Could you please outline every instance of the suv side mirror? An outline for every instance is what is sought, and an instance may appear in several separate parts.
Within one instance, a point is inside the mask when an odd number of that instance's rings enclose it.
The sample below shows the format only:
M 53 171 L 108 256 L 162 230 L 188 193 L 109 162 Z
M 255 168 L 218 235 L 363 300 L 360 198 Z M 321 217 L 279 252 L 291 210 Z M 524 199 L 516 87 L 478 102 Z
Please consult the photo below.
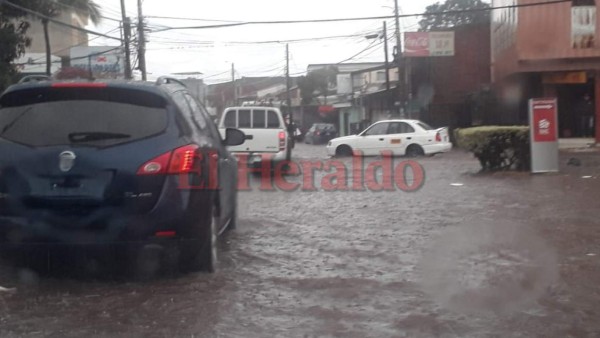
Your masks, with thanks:
M 246 135 L 240 130 L 233 128 L 227 128 L 225 132 L 226 133 L 224 141 L 225 146 L 233 146 L 240 145 L 244 143 L 246 139 Z

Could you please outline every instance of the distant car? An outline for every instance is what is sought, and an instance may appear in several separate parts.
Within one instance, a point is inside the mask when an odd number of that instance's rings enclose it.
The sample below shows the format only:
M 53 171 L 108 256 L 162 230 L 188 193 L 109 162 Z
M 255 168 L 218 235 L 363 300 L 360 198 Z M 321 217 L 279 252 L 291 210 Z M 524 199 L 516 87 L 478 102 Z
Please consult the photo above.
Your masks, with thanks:
M 304 137 L 305 143 L 310 144 L 325 144 L 337 136 L 337 131 L 335 125 L 326 123 L 315 123 L 307 132 Z
M 452 145 L 449 140 L 448 132 L 448 128 L 441 128 L 435 129 L 428 125 L 418 120 L 388 120 L 374 123 L 358 135 L 347 136 L 334 139 L 328 143 L 327 148 L 328 155 L 333 156 L 351 156 L 359 151 L 361 155 L 372 156 L 380 155 L 382 151 L 390 151 L 397 156 L 408 156 L 412 157 L 424 155 L 429 155 L 446 152 L 452 150 Z
M 266 106 L 244 106 L 242 107 L 230 107 L 225 109 L 219 124 L 219 128 L 223 136 L 228 128 L 236 128 L 242 131 L 246 136 L 246 141 L 241 145 L 228 147 L 229 151 L 237 155 L 247 155 L 248 167 L 260 167 L 265 155 L 271 156 L 273 163 L 273 169 L 278 163 L 291 160 L 292 149 L 294 145 L 292 137 L 288 132 L 286 123 L 281 112 L 278 108 Z
M 45 242 L 70 246 L 103 245 L 115 246 L 126 245 L 130 252 L 142 254 L 147 250 L 174 246 L 179 249 L 178 267 L 185 271 L 205 270 L 211 272 L 215 270 L 217 260 L 217 236 L 227 228 L 235 228 L 237 208 L 237 162 L 225 147 L 242 144 L 246 136 L 238 130 L 229 129 L 223 140 L 207 112 L 185 87 L 173 79 L 161 78 L 154 84 L 130 81 L 102 82 L 76 82 L 44 81 L 12 85 L 0 97 L 0 246 L 18 249 Z M 214 189 L 207 188 L 215 176 Z

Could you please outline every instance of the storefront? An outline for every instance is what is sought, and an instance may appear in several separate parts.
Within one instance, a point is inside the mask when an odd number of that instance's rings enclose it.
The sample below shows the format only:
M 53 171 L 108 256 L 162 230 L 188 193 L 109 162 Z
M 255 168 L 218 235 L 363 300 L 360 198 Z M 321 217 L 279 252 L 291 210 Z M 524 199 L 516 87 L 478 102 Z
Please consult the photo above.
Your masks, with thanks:
M 341 103 L 332 105 L 339 111 L 339 135 L 342 136 L 352 135 L 360 132 L 363 126 L 363 122 L 365 118 L 364 110 L 362 106 L 353 105 L 349 102 L 345 103 Z
M 591 138 L 595 137 L 595 131 L 596 117 L 599 106 L 597 102 L 599 98 L 596 94 L 597 81 L 596 71 L 572 71 L 570 72 L 546 72 L 541 75 L 541 79 L 543 87 L 544 96 L 549 97 L 555 97 L 558 99 L 559 119 L 559 136 L 562 138 Z

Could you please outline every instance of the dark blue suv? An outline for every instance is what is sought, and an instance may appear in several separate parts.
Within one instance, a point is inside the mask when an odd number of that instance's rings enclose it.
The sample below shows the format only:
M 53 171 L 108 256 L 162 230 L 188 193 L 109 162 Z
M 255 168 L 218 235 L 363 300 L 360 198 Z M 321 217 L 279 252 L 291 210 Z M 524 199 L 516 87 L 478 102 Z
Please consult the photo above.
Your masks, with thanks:
M 245 137 L 240 130 L 228 129 L 224 140 L 207 112 L 182 84 L 173 79 L 161 78 L 156 83 L 138 82 L 70 82 L 40 81 L 12 85 L 0 97 L 0 239 L 2 247 L 21 247 L 33 243 L 87 244 L 138 243 L 140 248 L 168 244 L 177 247 L 179 268 L 188 271 L 198 270 L 215 271 L 217 255 L 217 236 L 225 230 L 236 226 L 237 187 L 237 160 L 227 151 L 226 146 L 243 144 Z

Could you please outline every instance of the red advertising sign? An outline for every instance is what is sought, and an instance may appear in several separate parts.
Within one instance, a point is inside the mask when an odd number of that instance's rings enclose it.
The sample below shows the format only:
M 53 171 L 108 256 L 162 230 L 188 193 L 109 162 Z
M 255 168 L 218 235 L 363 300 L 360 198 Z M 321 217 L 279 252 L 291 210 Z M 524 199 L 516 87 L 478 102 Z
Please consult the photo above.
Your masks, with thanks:
M 533 139 L 534 142 L 557 142 L 557 123 L 556 119 L 557 113 L 557 108 L 556 101 L 552 99 L 535 99 L 532 103 L 532 117 Z
M 455 53 L 455 35 L 453 31 L 443 31 L 441 32 L 406 32 L 404 36 L 405 40 L 404 52 L 404 56 L 409 57 L 419 57 L 442 56 L 453 56 Z
M 425 32 L 406 32 L 405 35 L 405 50 L 404 52 L 406 56 L 429 56 L 429 33 Z

